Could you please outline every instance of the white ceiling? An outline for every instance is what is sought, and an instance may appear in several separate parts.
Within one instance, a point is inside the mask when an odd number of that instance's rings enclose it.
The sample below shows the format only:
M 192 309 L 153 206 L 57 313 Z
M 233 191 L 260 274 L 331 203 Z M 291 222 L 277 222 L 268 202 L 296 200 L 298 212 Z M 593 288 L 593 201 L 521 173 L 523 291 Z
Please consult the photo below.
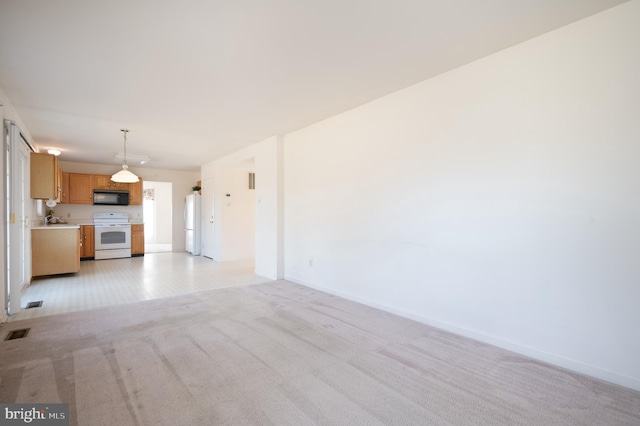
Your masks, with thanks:
M 122 149 L 121 127 L 131 129 L 127 137 L 128 154 L 149 155 L 152 160 L 143 167 L 195 170 L 203 164 L 271 136 L 287 133 L 624 2 L 620 0 L 317 0 L 112 0 L 101 2 L 81 0 L 0 0 L 0 84 L 40 148 L 58 147 L 63 151 L 61 160 L 111 164 Z

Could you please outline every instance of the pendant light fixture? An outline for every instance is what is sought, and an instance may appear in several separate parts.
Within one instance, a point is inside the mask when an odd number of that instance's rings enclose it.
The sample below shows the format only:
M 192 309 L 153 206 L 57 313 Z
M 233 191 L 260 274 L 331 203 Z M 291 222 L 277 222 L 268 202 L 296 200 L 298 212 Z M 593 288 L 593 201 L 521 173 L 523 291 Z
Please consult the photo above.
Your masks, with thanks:
M 128 166 L 126 160 L 126 135 L 129 130 L 125 129 L 120 129 L 123 133 L 124 139 L 124 155 L 122 165 L 122 170 L 112 175 L 111 180 L 115 182 L 124 183 L 134 183 L 139 182 L 139 178 L 134 174 L 128 170 Z

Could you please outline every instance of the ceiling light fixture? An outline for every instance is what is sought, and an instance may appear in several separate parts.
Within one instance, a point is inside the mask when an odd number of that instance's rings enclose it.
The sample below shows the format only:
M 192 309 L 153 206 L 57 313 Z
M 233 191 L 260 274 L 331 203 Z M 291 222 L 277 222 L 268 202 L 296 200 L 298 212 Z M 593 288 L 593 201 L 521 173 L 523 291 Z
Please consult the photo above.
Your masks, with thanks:
M 124 156 L 122 164 L 122 170 L 112 175 L 111 180 L 115 182 L 124 183 L 135 183 L 139 181 L 139 178 L 134 174 L 128 170 L 128 166 L 126 160 L 126 135 L 129 130 L 125 129 L 120 129 L 123 133 L 124 139 Z
M 59 156 L 61 153 L 61 151 L 57 149 L 48 149 L 47 153 L 55 156 Z

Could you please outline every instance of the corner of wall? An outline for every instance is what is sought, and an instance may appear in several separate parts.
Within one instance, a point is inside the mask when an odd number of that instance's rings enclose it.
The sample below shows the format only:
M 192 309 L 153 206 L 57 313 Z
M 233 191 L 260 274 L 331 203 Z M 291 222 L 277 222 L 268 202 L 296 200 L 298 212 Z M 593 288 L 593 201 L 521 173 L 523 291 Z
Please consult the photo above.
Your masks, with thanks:
M 283 279 L 285 266 L 284 255 L 284 138 L 282 135 L 278 135 L 276 140 L 277 170 L 277 264 L 276 279 Z

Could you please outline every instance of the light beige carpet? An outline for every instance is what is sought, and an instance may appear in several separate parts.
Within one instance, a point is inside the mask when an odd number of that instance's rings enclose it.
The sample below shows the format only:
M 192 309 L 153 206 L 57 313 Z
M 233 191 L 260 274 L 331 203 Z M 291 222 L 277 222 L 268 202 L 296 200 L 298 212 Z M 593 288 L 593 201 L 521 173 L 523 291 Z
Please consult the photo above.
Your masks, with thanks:
M 71 425 L 378 425 L 640 425 L 640 393 L 557 368 L 484 344 L 285 281 L 276 282 L 204 292 L 184 296 L 6 323 L 0 329 L 2 339 L 8 331 L 30 326 L 31 330 L 25 339 L 0 342 L 0 398 L 2 402 L 70 403 Z

